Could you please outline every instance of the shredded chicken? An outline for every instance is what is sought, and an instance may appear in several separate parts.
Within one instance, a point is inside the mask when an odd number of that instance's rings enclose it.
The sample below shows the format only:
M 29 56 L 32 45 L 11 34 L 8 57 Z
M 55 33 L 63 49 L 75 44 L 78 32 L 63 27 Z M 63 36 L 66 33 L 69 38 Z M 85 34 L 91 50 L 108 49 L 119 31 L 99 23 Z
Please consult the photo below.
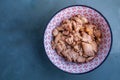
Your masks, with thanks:
M 97 54 L 99 45 L 100 45 L 101 40 L 102 36 L 102 35 L 101 31 L 97 28 L 98 27 L 88 22 L 87 18 L 86 18 L 80 15 L 76 15 L 74 16 L 73 16 L 69 19 L 63 20 L 60 24 L 59 26 L 54 29 L 53 29 L 52 33 L 53 35 L 53 39 L 51 43 L 53 49 L 55 49 L 57 53 L 68 61 L 73 62 L 81 63 L 88 62 L 94 59 Z

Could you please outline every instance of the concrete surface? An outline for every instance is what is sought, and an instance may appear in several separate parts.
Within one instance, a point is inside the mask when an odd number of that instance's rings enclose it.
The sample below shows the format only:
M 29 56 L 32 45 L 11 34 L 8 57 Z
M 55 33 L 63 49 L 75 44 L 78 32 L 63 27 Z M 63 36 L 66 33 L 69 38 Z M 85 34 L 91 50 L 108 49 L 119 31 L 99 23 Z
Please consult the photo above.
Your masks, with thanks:
M 120 31 L 120 0 L 68 0 L 0 0 L 0 80 L 118 80 L 120 75 L 120 59 L 119 61 L 120 55 L 120 41 L 119 43 L 120 37 L 119 35 Z M 72 75 L 59 70 L 54 66 L 52 65 L 46 56 L 43 45 L 43 37 L 44 31 L 48 22 L 53 15 L 59 10 L 67 6 L 71 5 L 75 5 L 76 4 L 80 4 L 90 6 L 97 9 L 98 10 L 105 16 L 110 24 L 113 34 L 113 44 L 112 49 L 108 58 L 99 68 L 89 73 L 81 75 Z

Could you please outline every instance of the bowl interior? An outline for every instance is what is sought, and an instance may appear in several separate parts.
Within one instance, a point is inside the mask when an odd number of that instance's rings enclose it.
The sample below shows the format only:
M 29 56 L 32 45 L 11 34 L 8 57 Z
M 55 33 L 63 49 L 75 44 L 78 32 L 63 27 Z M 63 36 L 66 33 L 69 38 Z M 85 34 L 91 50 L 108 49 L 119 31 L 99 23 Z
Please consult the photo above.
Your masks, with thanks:
M 66 8 L 58 12 L 51 20 L 47 26 L 46 30 L 45 31 L 44 40 L 44 44 L 46 52 L 46 53 L 48 56 L 48 57 L 53 64 L 62 70 L 70 73 L 84 73 L 90 71 L 100 65 L 104 60 L 108 54 L 111 46 L 111 33 L 110 28 L 107 22 L 101 14 L 94 9 L 89 7 L 83 6 L 72 6 L 67 8 Z M 51 46 L 52 34 L 52 30 L 59 25 L 62 20 L 67 19 L 74 15 L 77 15 L 75 14 L 79 14 L 86 17 L 89 21 L 90 22 L 98 26 L 99 28 L 102 32 L 102 41 L 100 47 L 99 45 L 99 49 L 97 57 L 96 57 L 91 61 L 87 63 L 79 64 L 74 63 L 65 61 L 64 59 L 57 54 L 55 50 L 53 50 Z

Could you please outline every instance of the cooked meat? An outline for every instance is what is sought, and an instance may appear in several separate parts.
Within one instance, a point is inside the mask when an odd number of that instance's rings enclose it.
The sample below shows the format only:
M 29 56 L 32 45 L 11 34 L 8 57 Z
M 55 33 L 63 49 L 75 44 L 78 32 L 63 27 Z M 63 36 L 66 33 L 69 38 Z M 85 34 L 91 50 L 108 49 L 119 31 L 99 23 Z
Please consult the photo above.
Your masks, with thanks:
M 81 63 L 85 62 L 85 58 L 83 56 L 79 56 L 77 59 L 78 64 L 79 63 Z
M 71 49 L 67 49 L 63 51 L 62 54 L 65 59 L 71 62 L 72 60 L 71 56 L 69 56 L 69 54 L 71 51 Z
M 83 50 L 85 55 L 90 56 L 94 56 L 95 55 L 93 49 L 92 45 L 88 43 L 82 42 Z
M 58 32 L 57 28 L 56 30 L 55 28 L 53 31 L 53 36 L 57 36 Z
M 62 31 L 63 35 L 67 36 L 68 34 L 69 36 L 69 31 L 63 31 L 63 33 Z
M 91 36 L 86 33 L 87 32 L 82 32 L 82 41 L 87 42 L 91 42 L 92 40 Z
M 65 39 L 67 40 L 64 40 L 68 43 L 66 44 L 72 44 L 73 42 L 73 35 L 69 35 L 71 36 Z
M 93 41 L 90 43 L 92 46 L 92 48 L 95 53 L 97 53 L 98 49 L 97 44 L 95 41 Z
M 100 30 L 96 30 L 95 29 L 94 34 L 97 38 L 100 38 L 101 36 L 101 31 Z
M 87 23 L 88 23 L 88 22 L 87 18 L 83 17 L 81 17 L 82 23 L 85 23 L 83 24 Z
M 58 42 L 61 38 L 61 33 L 57 33 L 59 34 L 55 37 L 55 43 L 59 43 Z
M 78 55 L 79 57 L 78 53 L 73 50 L 72 49 L 70 53 L 69 51 L 69 56 L 71 57 L 72 61 L 76 62 Z
M 94 59 L 94 56 L 88 58 L 87 57 L 86 62 L 92 61 L 90 60 Z
M 63 27 L 65 30 L 71 32 L 72 30 L 72 24 L 70 23 L 66 23 L 68 24 L 64 24 Z
M 63 26 L 58 26 L 60 27 L 56 27 L 56 28 L 59 32 L 64 31 L 64 30 Z
M 54 41 L 52 41 L 51 44 L 52 45 L 52 49 L 55 49 L 56 47 L 56 45 Z
M 74 48 L 75 51 L 78 52 L 79 52 L 80 48 L 79 45 L 75 45 Z
M 90 36 L 93 36 L 93 27 L 89 25 L 86 25 L 85 30 Z
M 54 28 L 52 33 L 53 35 L 53 39 L 51 43 L 53 49 L 55 49 L 58 54 L 58 55 L 62 56 L 66 60 L 71 62 L 82 63 L 91 61 L 97 54 L 99 45 L 100 44 L 102 35 L 100 30 L 94 25 L 88 22 L 87 18 L 84 17 L 80 15 L 76 15 L 74 16 L 69 19 L 64 20 L 60 23 L 59 27 Z

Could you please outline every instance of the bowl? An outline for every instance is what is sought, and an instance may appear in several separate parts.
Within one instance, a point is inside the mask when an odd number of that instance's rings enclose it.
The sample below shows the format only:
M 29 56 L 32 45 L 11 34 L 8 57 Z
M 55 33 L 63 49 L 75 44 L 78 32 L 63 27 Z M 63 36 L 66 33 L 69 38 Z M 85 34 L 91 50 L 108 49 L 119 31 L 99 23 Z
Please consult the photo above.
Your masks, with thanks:
M 112 34 L 110 26 L 106 18 L 97 10 L 91 7 L 83 5 L 71 5 L 73 6 L 69 6 L 62 9 L 55 14 L 52 18 L 48 24 L 44 34 L 44 45 L 46 53 L 49 59 L 56 67 L 65 72 L 76 74 L 80 74 L 85 73 L 92 71 L 97 68 L 105 61 L 109 54 L 111 49 L 112 43 Z M 99 26 L 99 28 L 102 32 L 102 40 L 100 45 L 98 49 L 98 53 L 96 57 L 91 61 L 86 63 L 78 64 L 79 63 L 74 63 L 66 61 L 60 56 L 56 53 L 56 51 L 52 49 L 51 43 L 52 37 L 52 30 L 59 25 L 62 20 L 67 19 L 74 15 L 76 15 L 79 14 L 86 17 L 90 23 L 92 23 L 98 26 Z

